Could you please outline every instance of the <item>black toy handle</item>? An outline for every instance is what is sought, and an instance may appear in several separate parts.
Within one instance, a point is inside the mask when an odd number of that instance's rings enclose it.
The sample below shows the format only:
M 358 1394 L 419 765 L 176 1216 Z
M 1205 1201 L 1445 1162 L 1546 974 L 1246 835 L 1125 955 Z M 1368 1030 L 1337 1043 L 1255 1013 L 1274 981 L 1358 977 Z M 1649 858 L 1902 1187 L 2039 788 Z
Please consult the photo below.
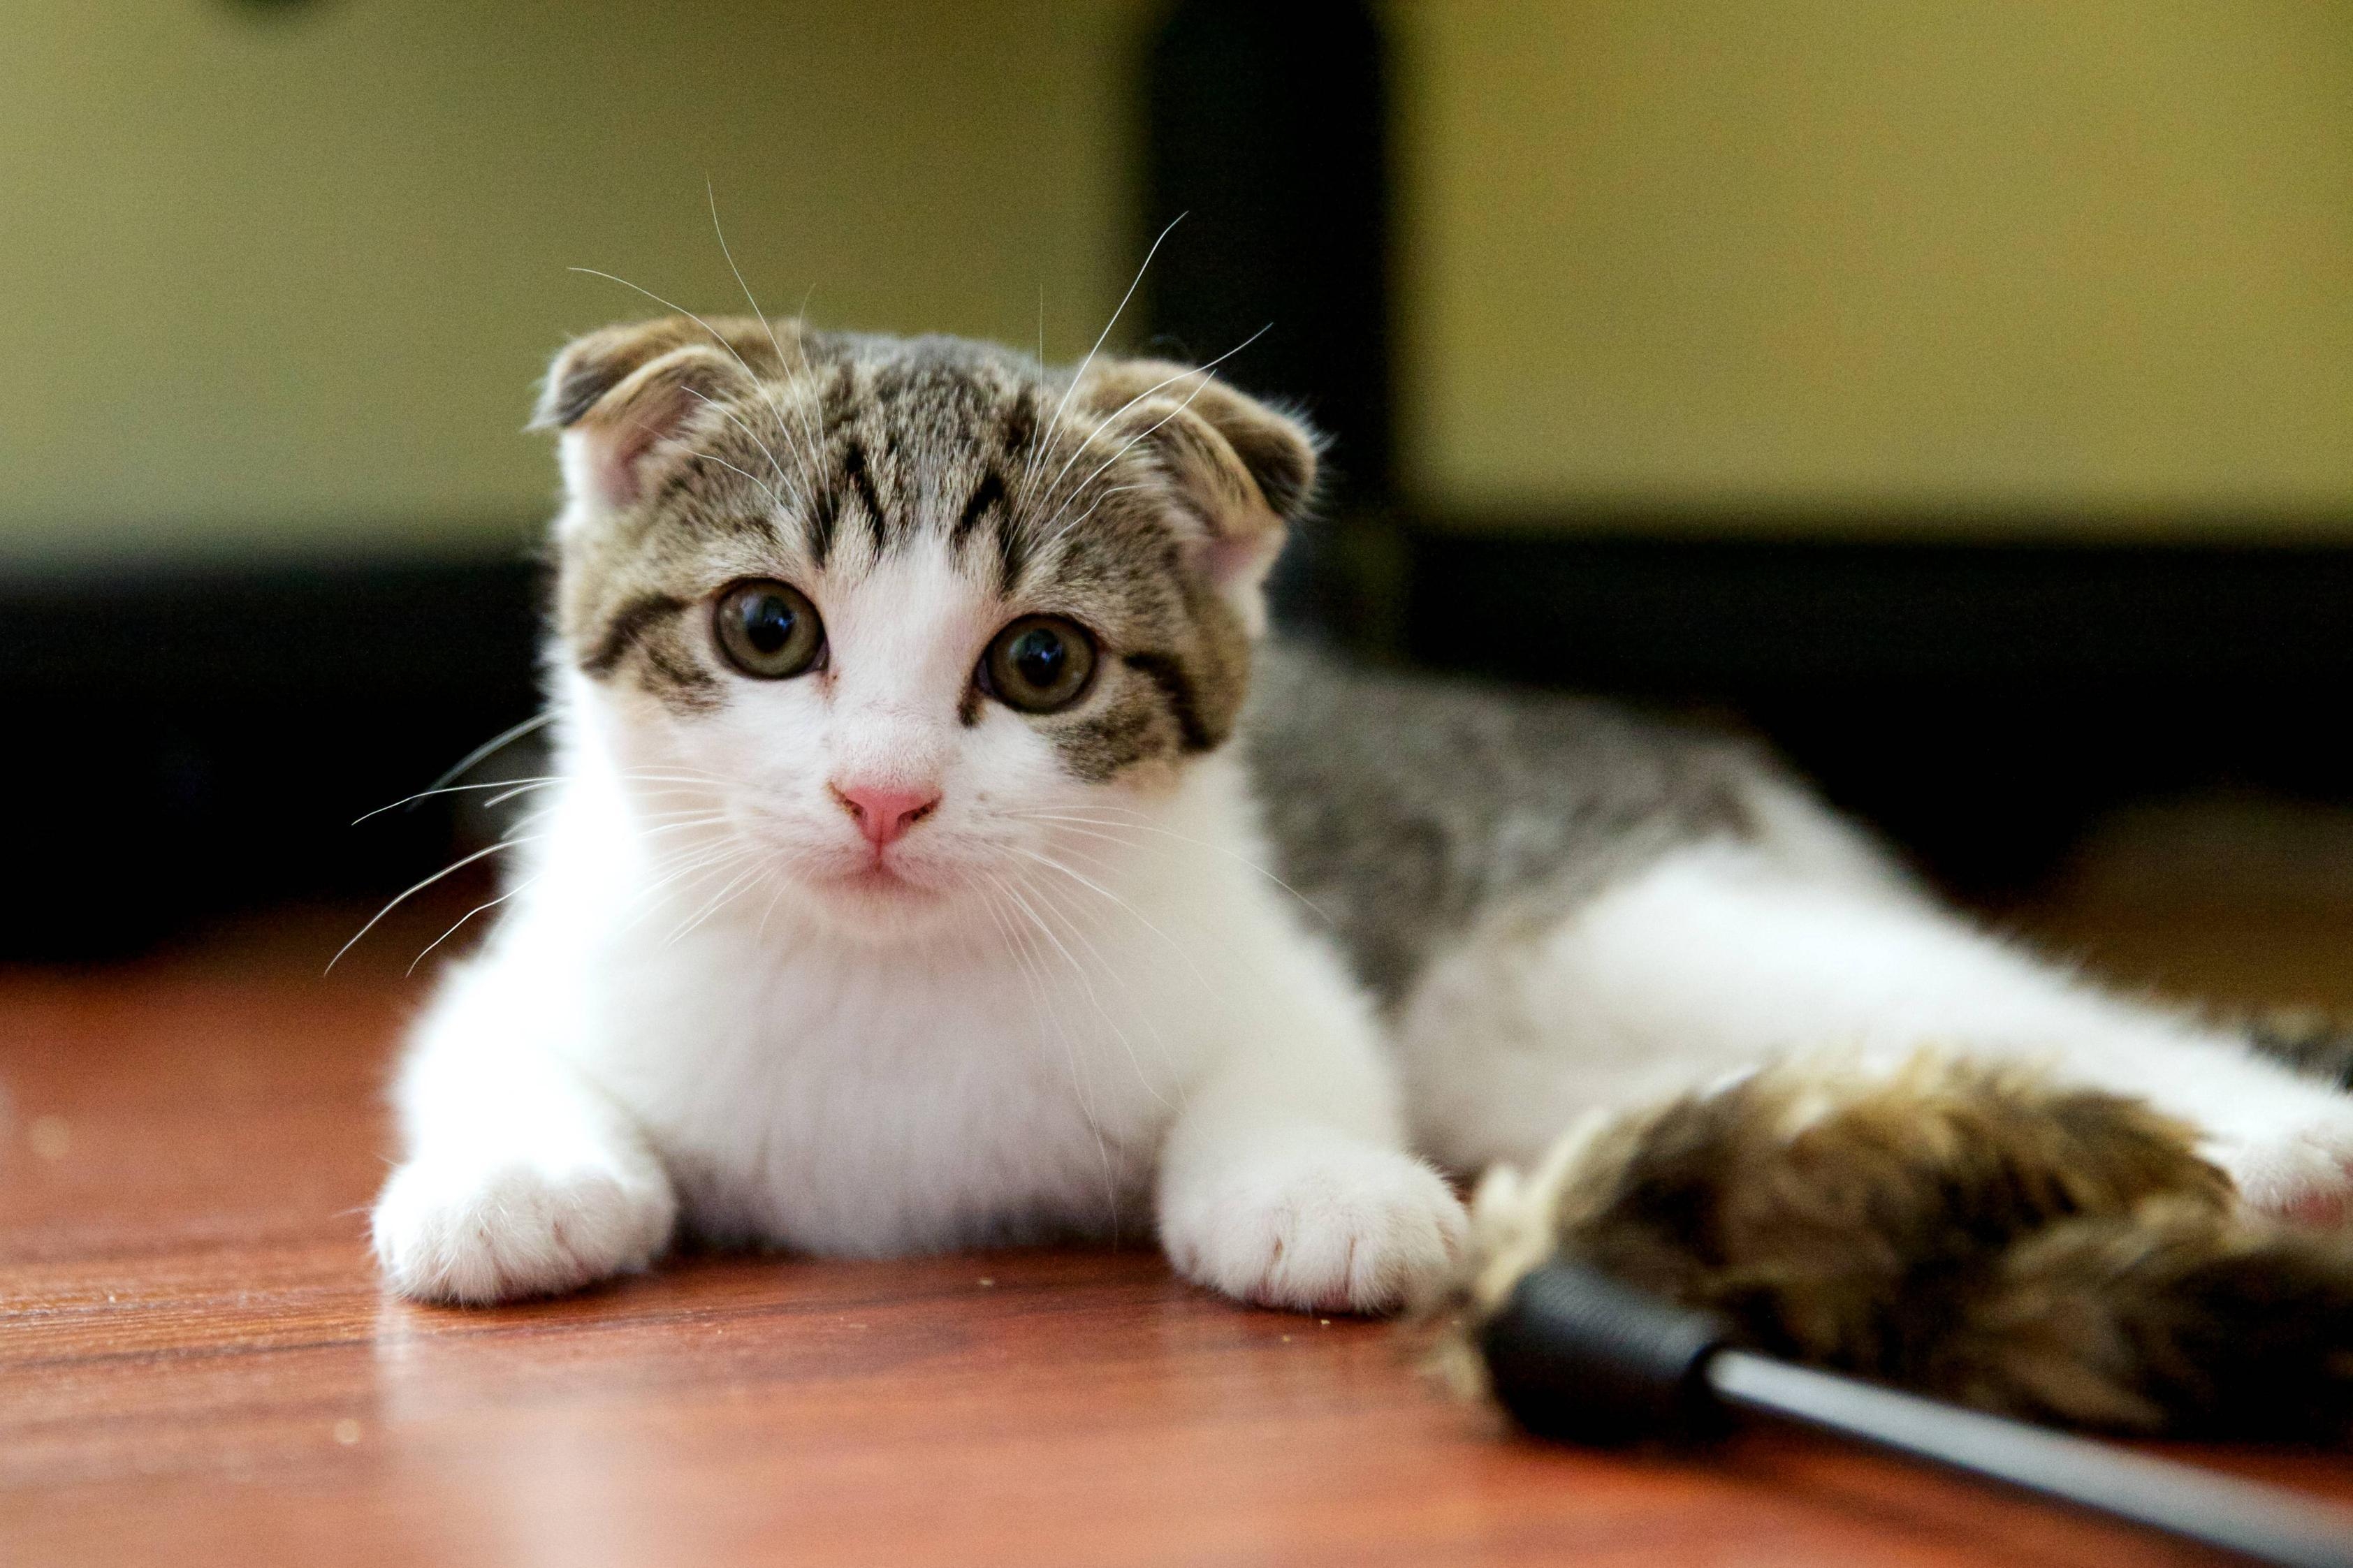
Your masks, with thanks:
M 1541 1435 L 1609 1446 L 1642 1439 L 1689 1440 L 1722 1428 L 1733 1409 L 1767 1415 L 1967 1471 L 2284 1568 L 2353 1568 L 2353 1515 L 2289 1492 L 1725 1346 L 1721 1328 L 1709 1316 L 1658 1300 L 1584 1265 L 1558 1261 L 1529 1272 L 1483 1328 L 1480 1341 L 1497 1397 L 1527 1428 Z

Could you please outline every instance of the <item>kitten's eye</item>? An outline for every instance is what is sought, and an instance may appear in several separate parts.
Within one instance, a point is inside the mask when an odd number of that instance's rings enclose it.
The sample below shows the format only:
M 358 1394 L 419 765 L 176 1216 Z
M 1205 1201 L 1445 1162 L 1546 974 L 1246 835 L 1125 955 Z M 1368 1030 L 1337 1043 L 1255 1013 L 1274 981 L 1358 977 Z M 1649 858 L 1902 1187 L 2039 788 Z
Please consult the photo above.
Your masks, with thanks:
M 1011 708 L 1027 712 L 1047 712 L 1068 707 L 1085 692 L 1097 659 L 1092 637 L 1075 623 L 1059 617 L 1028 616 L 1012 622 L 997 634 L 985 654 L 980 669 L 982 688 Z
M 775 580 L 754 580 L 734 584 L 720 596 L 713 610 L 716 638 L 728 659 L 744 674 L 759 679 L 780 679 L 802 674 L 813 666 L 825 647 L 823 625 L 814 606 L 800 591 Z

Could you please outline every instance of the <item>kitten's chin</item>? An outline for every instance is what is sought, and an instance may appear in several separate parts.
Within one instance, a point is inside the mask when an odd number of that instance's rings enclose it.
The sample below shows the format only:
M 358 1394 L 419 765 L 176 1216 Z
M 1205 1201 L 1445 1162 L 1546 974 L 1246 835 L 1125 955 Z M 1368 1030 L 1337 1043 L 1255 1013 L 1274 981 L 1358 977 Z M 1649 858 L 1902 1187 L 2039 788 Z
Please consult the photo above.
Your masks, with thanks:
M 932 931 L 953 919 L 958 901 L 942 888 L 903 869 L 869 862 L 807 879 L 808 910 L 838 934 L 874 941 L 887 941 Z

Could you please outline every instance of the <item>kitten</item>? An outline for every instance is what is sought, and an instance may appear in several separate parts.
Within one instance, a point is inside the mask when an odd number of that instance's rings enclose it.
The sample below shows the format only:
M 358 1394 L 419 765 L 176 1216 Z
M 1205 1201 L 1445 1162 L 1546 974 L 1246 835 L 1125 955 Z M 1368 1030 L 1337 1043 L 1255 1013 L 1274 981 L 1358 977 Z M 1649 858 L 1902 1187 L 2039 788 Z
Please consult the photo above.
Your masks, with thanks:
M 486 950 L 454 971 L 418 1028 L 397 1091 L 410 1152 L 378 1204 L 375 1244 L 394 1286 L 415 1296 L 480 1301 L 564 1289 L 649 1262 L 680 1226 L 709 1241 L 866 1255 L 1151 1228 L 1187 1276 L 1240 1298 L 1299 1308 L 1385 1308 L 1448 1263 L 1465 1224 L 1448 1184 L 1413 1154 L 1372 1007 L 1264 863 L 1235 732 L 1263 618 L 1260 584 L 1314 480 L 1314 449 L 1303 428 L 1198 374 L 1154 363 L 1104 363 L 1060 378 L 993 347 L 815 333 L 790 322 L 665 321 L 597 333 L 566 349 L 551 373 L 541 417 L 564 429 L 552 680 L 562 780 Z
M 1262 579 L 1314 487 L 1315 440 L 1301 424 L 1198 372 L 1146 361 L 1058 371 L 987 344 L 819 332 L 797 322 L 672 318 L 592 333 L 557 357 L 539 416 L 564 434 L 550 679 L 558 771 L 486 947 L 451 970 L 411 1039 L 396 1093 L 407 1152 L 375 1208 L 375 1247 L 394 1289 L 419 1298 L 480 1302 L 561 1290 L 647 1264 L 681 1233 L 714 1243 L 867 1255 L 1152 1229 L 1182 1275 L 1242 1300 L 1297 1309 L 1388 1310 L 1448 1273 L 1466 1222 L 1439 1173 L 1535 1156 L 1576 1116 L 1723 1080 L 1790 1050 L 1833 1045 L 1890 1070 L 1929 1039 L 2147 1099 L 2191 1123 L 2249 1200 L 2275 1210 L 2340 1205 L 2353 1163 L 2353 1103 L 2180 1016 L 2108 996 L 1969 930 L 1755 752 L 1578 701 L 1370 675 L 1265 642 Z

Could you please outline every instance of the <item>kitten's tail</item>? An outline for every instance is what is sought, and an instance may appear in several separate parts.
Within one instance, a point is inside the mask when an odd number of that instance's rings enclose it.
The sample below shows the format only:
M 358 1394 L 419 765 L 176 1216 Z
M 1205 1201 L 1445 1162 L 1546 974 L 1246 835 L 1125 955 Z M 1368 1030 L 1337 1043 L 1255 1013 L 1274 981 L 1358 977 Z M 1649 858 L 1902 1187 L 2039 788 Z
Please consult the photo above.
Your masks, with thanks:
M 1926 1058 L 1893 1080 L 1790 1066 L 1573 1135 L 1533 1182 L 1491 1181 L 1475 1207 L 1474 1262 L 1451 1301 L 1473 1326 L 1525 1269 L 1555 1252 L 1575 1255 L 1641 1287 L 1722 1315 L 1738 1341 L 1766 1351 L 2007 1414 L 2133 1434 L 2337 1440 L 2353 1435 L 2353 1237 L 2295 1230 L 2246 1213 L 2223 1173 L 2196 1154 L 2192 1131 L 2124 1096 L 2054 1087 L 2015 1068 Z

